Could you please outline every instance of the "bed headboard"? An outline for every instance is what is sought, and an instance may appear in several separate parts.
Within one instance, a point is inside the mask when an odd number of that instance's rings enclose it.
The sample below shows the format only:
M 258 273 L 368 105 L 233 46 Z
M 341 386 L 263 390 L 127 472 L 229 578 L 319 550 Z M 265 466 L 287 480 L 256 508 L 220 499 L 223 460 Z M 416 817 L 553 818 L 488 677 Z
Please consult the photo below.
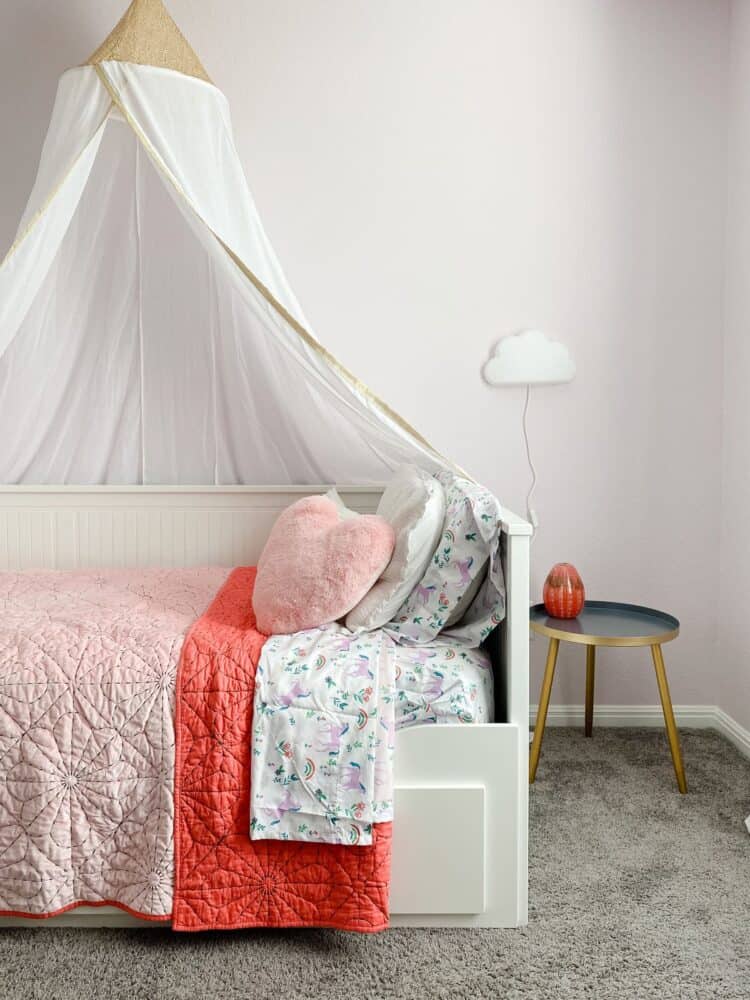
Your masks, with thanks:
M 0 486 L 0 572 L 33 569 L 56 569 L 215 565 L 235 566 L 256 564 L 271 527 L 280 512 L 302 496 L 327 492 L 328 486 L 272 487 L 95 486 L 85 487 Z M 499 716 L 526 726 L 528 719 L 529 538 L 532 528 L 527 522 L 504 509 L 501 549 L 507 592 L 507 617 L 493 639 Z M 336 486 L 346 505 L 364 514 L 376 511 L 383 488 Z
M 257 562 L 271 527 L 280 512 L 302 496 L 327 492 L 328 486 L 276 487 L 229 486 L 225 487 L 140 486 L 126 487 L 18 487 L 0 487 L 0 571 L 43 568 L 56 569 L 215 565 L 251 565 Z M 375 512 L 383 487 L 338 487 L 346 506 L 363 513 Z

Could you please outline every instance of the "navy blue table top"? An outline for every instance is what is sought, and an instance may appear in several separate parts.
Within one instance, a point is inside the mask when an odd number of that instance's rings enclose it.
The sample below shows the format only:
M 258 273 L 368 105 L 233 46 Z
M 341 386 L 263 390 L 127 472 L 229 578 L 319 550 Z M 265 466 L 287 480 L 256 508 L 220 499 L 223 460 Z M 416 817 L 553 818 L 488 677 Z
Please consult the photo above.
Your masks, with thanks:
M 550 616 L 542 603 L 535 605 L 530 609 L 530 624 L 534 631 L 565 641 L 599 645 L 649 645 L 665 642 L 676 637 L 679 632 L 680 622 L 673 616 L 654 609 L 635 605 L 612 602 L 587 600 L 579 616 L 573 619 L 561 619 Z

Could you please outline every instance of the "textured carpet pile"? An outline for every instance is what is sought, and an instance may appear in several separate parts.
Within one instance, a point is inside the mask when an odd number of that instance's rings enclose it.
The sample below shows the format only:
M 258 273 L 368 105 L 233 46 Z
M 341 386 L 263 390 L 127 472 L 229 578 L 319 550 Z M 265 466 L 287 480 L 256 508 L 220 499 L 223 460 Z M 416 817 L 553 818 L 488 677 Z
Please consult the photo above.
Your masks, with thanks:
M 350 1000 L 446 998 L 584 998 L 750 1000 L 750 840 L 742 819 L 750 810 L 750 763 L 718 735 L 703 731 L 683 731 L 683 748 L 690 791 L 684 798 L 677 793 L 664 733 L 658 730 L 599 730 L 587 741 L 578 730 L 554 729 L 547 732 L 536 784 L 531 789 L 530 924 L 521 931 L 394 930 L 372 938 L 322 931 L 252 932 L 180 937 L 163 930 L 12 929 L 0 931 L 0 995 L 5 998 L 56 1000 L 184 998 L 190 1000 L 293 997 Z

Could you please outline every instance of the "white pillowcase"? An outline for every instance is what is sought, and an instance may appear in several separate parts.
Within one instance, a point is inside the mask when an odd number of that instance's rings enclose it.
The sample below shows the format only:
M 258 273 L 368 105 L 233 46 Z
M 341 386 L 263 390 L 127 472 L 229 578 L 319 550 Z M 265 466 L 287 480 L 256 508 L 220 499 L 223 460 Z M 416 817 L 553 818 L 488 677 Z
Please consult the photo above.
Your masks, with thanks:
M 325 495 L 325 498 L 329 500 L 335 504 L 339 513 L 339 519 L 343 521 L 354 519 L 362 515 L 357 512 L 352 510 L 346 506 L 335 488 L 331 488 Z
M 446 510 L 445 493 L 440 483 L 429 474 L 412 465 L 404 465 L 398 470 L 382 496 L 377 513 L 391 524 L 396 533 L 396 542 L 393 556 L 382 576 L 354 609 L 347 615 L 346 626 L 351 630 L 373 630 L 381 627 L 390 621 L 422 577 L 434 554 L 441 536 Z

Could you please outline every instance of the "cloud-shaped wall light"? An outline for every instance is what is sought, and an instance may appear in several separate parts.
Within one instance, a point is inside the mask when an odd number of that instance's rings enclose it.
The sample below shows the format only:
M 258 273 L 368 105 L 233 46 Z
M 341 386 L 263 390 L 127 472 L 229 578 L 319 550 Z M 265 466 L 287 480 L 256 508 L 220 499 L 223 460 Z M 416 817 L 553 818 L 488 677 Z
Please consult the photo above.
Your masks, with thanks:
M 500 340 L 488 361 L 484 364 L 482 372 L 485 381 L 493 386 L 561 384 L 572 381 L 576 373 L 575 364 L 566 346 L 560 342 L 552 340 L 539 330 L 528 330 L 507 336 Z
M 532 478 L 526 499 L 527 516 L 536 533 L 540 520 L 531 502 L 537 481 L 537 475 L 531 453 L 527 423 L 531 386 L 560 384 L 570 382 L 576 375 L 575 364 L 570 353 L 565 345 L 548 337 L 540 330 L 528 330 L 501 338 L 482 368 L 483 379 L 491 386 L 527 386 L 522 418 L 522 429 L 528 463 Z

